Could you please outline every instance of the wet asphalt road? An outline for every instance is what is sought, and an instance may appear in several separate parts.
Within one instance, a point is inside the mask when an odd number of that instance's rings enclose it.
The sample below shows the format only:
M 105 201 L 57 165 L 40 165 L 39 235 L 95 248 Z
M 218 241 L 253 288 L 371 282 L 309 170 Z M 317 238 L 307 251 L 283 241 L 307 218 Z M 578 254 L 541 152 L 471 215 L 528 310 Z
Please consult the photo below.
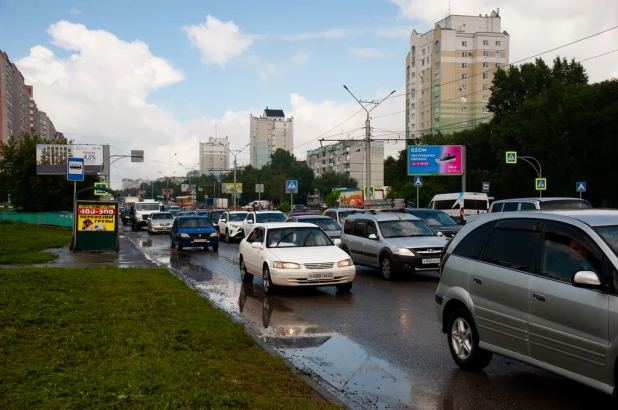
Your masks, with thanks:
M 357 274 L 351 294 L 337 295 L 334 288 L 306 289 L 285 289 L 276 296 L 264 295 L 261 279 L 255 278 L 253 284 L 241 284 L 237 260 L 238 243 L 221 243 L 218 252 L 191 249 L 180 252 L 169 248 L 169 235 L 148 235 L 145 231 L 135 232 L 127 230 L 125 234 L 151 257 L 181 275 L 215 304 L 241 320 L 254 332 L 298 368 L 308 370 L 322 379 L 321 383 L 352 408 L 481 409 L 601 409 L 618 407 L 611 398 L 579 384 L 513 360 L 497 355 L 483 373 L 470 373 L 459 369 L 450 356 L 445 335 L 438 330 L 434 302 L 434 295 L 438 280 L 437 273 L 414 275 L 392 282 L 383 281 L 378 271 L 357 267 Z

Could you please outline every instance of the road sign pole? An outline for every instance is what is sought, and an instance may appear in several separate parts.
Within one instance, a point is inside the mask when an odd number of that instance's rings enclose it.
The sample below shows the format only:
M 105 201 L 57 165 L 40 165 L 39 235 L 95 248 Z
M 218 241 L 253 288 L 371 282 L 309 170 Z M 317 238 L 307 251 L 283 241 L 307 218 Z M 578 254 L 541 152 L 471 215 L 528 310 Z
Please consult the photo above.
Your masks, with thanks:
M 416 207 L 419 208 L 420 206 L 419 194 L 419 190 L 420 190 L 418 186 L 417 187 L 417 200 Z
M 581 200 L 582 196 L 582 193 L 581 190 L 579 194 L 581 195 L 579 196 Z
M 291 199 L 290 206 L 292 210 L 293 204 L 293 193 L 291 193 Z

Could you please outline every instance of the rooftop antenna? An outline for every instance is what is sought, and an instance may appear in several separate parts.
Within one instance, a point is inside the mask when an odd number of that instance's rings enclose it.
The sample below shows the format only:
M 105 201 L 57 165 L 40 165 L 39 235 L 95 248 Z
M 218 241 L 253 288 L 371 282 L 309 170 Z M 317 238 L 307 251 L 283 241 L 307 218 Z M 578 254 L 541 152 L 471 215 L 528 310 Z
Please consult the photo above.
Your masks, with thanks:
M 452 15 L 451 14 L 451 2 L 449 1 L 448 16 Z

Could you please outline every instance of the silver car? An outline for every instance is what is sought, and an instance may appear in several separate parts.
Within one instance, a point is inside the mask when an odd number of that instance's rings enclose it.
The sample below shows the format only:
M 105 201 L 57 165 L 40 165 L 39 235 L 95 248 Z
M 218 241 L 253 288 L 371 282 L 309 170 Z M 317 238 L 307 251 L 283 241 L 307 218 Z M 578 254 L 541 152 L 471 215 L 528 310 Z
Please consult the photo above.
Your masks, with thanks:
M 618 210 L 564 210 L 550 212 L 536 211 L 488 213 L 467 224 L 448 246 L 441 261 L 441 276 L 435 299 L 440 328 L 446 333 L 451 354 L 457 365 L 468 370 L 481 370 L 489 364 L 494 352 L 558 374 L 610 394 L 615 393 L 618 351 L 618 221 Z
M 157 233 L 168 233 L 170 232 L 175 218 L 174 217 L 171 212 L 153 212 L 150 219 L 148 220 L 147 227 L 148 234 Z
M 364 213 L 357 213 L 347 216 L 341 236 L 341 248 L 348 253 L 356 264 L 379 268 L 384 279 L 389 280 L 404 272 L 434 271 L 438 269 L 442 249 L 448 242 L 442 234 L 437 234 L 422 220 L 403 211 L 368 211 Z
M 295 215 L 297 216 L 292 216 L 287 219 L 286 222 L 298 222 L 309 223 L 314 224 L 321 228 L 332 240 L 336 239 L 340 239 L 341 233 L 341 227 L 331 218 L 327 216 L 313 215 Z

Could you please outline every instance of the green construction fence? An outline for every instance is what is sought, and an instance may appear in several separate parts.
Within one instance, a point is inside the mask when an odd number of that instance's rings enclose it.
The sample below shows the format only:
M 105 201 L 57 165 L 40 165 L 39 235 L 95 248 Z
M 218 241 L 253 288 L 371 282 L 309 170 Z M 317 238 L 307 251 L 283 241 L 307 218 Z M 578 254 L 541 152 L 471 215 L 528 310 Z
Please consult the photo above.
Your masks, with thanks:
M 54 212 L 32 213 L 8 212 L 0 212 L 0 220 L 9 220 L 31 224 L 42 225 L 47 225 L 71 228 L 73 227 L 73 212 Z

